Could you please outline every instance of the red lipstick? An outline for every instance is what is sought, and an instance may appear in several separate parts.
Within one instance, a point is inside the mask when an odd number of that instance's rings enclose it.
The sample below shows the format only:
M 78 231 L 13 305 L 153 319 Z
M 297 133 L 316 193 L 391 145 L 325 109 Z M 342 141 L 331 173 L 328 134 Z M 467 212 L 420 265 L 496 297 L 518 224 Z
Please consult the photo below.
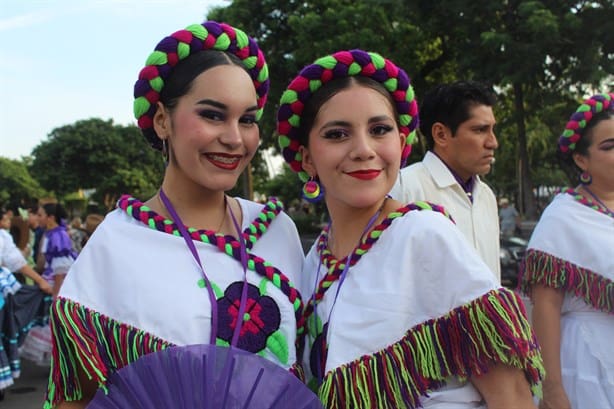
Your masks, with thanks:
M 228 170 L 234 170 L 238 167 L 243 156 L 241 155 L 234 155 L 223 153 L 208 153 L 204 155 L 208 161 L 217 167 L 221 169 Z
M 381 171 L 382 170 L 371 169 L 367 169 L 369 170 L 360 170 L 346 173 L 350 176 L 361 180 L 370 180 L 374 179 L 380 175 Z

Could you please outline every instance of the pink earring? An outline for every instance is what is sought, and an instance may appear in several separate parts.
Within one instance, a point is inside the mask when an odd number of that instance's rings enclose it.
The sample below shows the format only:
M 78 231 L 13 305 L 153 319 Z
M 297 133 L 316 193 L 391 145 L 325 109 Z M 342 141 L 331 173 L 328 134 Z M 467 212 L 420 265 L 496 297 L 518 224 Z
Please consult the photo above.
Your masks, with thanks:
M 302 194 L 305 199 L 306 200 L 311 203 L 317 203 L 322 199 L 323 195 L 323 189 L 320 184 L 318 180 L 314 177 L 310 177 L 310 178 L 304 185 L 302 189 Z
M 592 177 L 588 171 L 583 171 L 580 175 L 580 183 L 584 185 L 590 185 L 592 182 Z

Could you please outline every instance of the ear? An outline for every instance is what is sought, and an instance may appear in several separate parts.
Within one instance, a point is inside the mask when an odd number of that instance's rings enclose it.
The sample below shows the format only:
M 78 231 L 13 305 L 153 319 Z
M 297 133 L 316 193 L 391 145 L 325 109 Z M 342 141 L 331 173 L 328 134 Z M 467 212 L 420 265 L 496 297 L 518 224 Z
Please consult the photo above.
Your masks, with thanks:
M 586 156 L 576 152 L 572 154 L 572 158 L 577 166 L 584 171 L 586 171 L 588 167 L 588 162 L 587 164 L 588 159 Z
M 153 120 L 153 126 L 156 133 L 160 139 L 167 139 L 170 133 L 171 129 L 171 121 L 170 114 L 161 102 L 157 102 L 157 109 L 154 115 Z
M 407 135 L 403 134 L 404 133 L 399 133 L 401 148 L 401 152 L 405 147 L 407 139 Z
M 444 148 L 449 144 L 449 140 L 452 136 L 450 130 L 447 126 L 440 122 L 436 122 L 432 125 L 431 132 L 433 139 L 433 148 L 437 147 Z
M 302 157 L 302 166 L 304 170 L 308 173 L 310 177 L 315 177 L 317 174 L 314 163 L 313 164 L 313 159 L 308 148 L 303 145 L 299 146 L 299 151 Z

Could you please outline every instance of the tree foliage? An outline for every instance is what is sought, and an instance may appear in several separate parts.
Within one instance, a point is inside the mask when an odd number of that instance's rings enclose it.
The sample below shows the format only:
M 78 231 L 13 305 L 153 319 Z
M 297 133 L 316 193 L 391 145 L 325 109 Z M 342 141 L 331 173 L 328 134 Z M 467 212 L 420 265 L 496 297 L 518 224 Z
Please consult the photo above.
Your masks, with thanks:
M 96 189 L 94 199 L 110 208 L 122 192 L 142 197 L 153 194 L 159 185 L 163 172 L 161 155 L 149 147 L 137 127 L 114 125 L 112 120 L 104 120 L 92 118 L 54 129 L 46 140 L 34 148 L 32 154 L 34 158 L 30 169 L 44 188 L 54 192 L 60 197 L 80 189 Z
M 0 157 L 0 204 L 9 205 L 23 205 L 46 195 L 45 191 L 37 181 L 32 177 L 27 168 L 25 161 L 21 161 Z
M 418 97 L 435 84 L 460 79 L 476 79 L 494 86 L 499 95 L 500 105 L 496 110 L 501 148 L 494 174 L 488 176 L 489 182 L 501 193 L 517 195 L 521 209 L 530 217 L 535 217 L 533 186 L 546 183 L 564 183 L 553 156 L 555 142 L 567 117 L 581 98 L 604 87 L 604 81 L 611 81 L 614 70 L 614 35 L 610 27 L 614 18 L 614 7 L 611 1 L 535 0 L 508 0 L 500 2 L 485 0 L 455 0 L 443 2 L 428 0 L 325 0 L 299 1 L 266 0 L 259 2 L 235 0 L 229 6 L 213 10 L 207 17 L 227 22 L 242 28 L 258 40 L 270 65 L 272 86 L 263 123 L 265 146 L 274 145 L 274 113 L 283 89 L 300 68 L 315 58 L 340 49 L 361 48 L 379 52 L 394 61 L 409 73 Z M 416 149 L 409 162 L 420 159 L 424 149 Z

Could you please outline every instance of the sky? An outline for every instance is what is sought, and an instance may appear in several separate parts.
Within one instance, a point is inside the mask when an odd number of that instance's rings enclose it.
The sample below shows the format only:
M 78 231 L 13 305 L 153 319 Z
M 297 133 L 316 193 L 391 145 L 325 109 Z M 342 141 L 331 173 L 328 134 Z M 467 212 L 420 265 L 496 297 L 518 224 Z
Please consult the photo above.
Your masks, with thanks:
M 133 86 L 147 57 L 162 38 L 193 23 L 203 22 L 211 7 L 229 5 L 228 0 L 0 0 L 0 156 L 16 159 L 29 155 L 34 147 L 46 139 L 53 129 L 89 118 L 113 119 L 114 123 L 124 125 L 137 124 L 132 114 Z

